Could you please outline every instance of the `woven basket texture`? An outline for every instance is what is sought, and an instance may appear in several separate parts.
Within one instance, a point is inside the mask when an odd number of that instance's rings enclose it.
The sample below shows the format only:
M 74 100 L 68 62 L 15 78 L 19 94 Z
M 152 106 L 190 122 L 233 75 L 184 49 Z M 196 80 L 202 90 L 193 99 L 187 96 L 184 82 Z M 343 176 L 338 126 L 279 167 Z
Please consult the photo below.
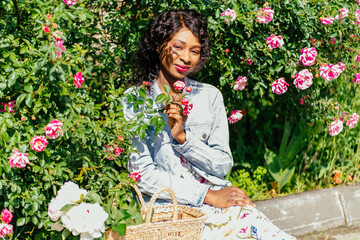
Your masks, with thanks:
M 206 214 L 195 208 L 192 208 L 188 206 L 178 205 L 176 198 L 172 190 L 168 188 L 163 189 L 157 192 L 150 200 L 149 206 L 147 208 L 141 193 L 135 184 L 134 188 L 139 197 L 142 207 L 141 212 L 145 221 L 144 223 L 136 226 L 131 226 L 127 227 L 125 236 L 121 236 L 116 232 L 110 229 L 106 229 L 105 236 L 106 240 L 200 240 L 205 223 L 207 218 Z M 165 206 L 153 206 L 159 194 L 164 191 L 168 192 L 172 199 L 173 203 Z

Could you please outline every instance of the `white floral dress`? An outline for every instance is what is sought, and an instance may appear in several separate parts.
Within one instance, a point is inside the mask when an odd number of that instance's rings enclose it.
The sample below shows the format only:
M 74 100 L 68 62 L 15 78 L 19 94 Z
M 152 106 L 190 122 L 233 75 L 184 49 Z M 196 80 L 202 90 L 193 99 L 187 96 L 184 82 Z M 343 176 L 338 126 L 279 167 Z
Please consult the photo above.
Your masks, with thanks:
M 246 239 L 269 240 L 295 240 L 296 238 L 286 233 L 273 224 L 271 222 L 262 212 L 253 207 L 241 207 L 237 206 L 221 209 L 205 204 L 199 208 L 199 209 L 207 214 L 208 218 L 205 227 L 203 231 L 202 240 L 219 240 Z M 211 188 L 216 190 L 217 188 L 204 178 L 200 176 L 187 160 L 181 155 L 180 160 L 181 164 L 189 174 L 203 184 L 207 184 L 212 186 Z

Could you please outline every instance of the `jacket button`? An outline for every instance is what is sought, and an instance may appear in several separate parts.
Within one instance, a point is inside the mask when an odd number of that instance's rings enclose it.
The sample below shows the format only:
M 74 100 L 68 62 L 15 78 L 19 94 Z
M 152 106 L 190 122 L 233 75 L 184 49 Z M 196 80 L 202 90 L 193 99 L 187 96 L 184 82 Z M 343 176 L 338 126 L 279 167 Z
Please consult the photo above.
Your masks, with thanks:
M 206 134 L 204 133 L 202 136 L 203 140 L 204 139 L 206 138 Z

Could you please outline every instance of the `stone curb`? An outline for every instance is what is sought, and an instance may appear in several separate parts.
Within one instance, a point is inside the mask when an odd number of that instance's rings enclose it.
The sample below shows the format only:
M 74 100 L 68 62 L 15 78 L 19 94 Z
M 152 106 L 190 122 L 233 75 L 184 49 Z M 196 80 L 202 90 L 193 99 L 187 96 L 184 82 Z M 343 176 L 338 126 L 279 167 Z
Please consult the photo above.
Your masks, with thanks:
M 262 201 L 258 201 L 255 203 L 258 209 L 262 211 L 271 221 L 281 229 L 288 233 L 296 236 L 300 236 L 315 231 L 321 231 L 332 228 L 360 225 L 360 184 L 352 186 L 345 186 L 327 189 L 309 191 L 301 193 L 271 199 Z

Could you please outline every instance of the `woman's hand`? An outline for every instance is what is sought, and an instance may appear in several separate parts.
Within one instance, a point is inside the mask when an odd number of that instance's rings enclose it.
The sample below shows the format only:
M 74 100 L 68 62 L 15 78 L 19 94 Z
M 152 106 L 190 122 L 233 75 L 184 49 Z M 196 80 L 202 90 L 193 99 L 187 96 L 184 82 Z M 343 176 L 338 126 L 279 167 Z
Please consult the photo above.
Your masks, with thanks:
M 208 192 L 206 196 L 205 195 L 204 203 L 206 203 L 219 208 L 224 208 L 234 206 L 238 206 L 245 207 L 249 205 L 255 207 L 255 205 L 247 195 L 244 191 L 236 187 L 232 186 L 233 187 L 226 187 L 220 190 L 208 190 Z
M 184 128 L 185 123 L 187 118 L 187 116 L 182 113 L 181 110 L 180 105 L 176 103 L 171 103 L 169 104 L 164 106 L 164 113 L 168 115 L 168 123 L 170 127 L 171 131 L 171 134 L 176 141 L 180 144 L 184 143 L 186 139 L 186 134 Z

